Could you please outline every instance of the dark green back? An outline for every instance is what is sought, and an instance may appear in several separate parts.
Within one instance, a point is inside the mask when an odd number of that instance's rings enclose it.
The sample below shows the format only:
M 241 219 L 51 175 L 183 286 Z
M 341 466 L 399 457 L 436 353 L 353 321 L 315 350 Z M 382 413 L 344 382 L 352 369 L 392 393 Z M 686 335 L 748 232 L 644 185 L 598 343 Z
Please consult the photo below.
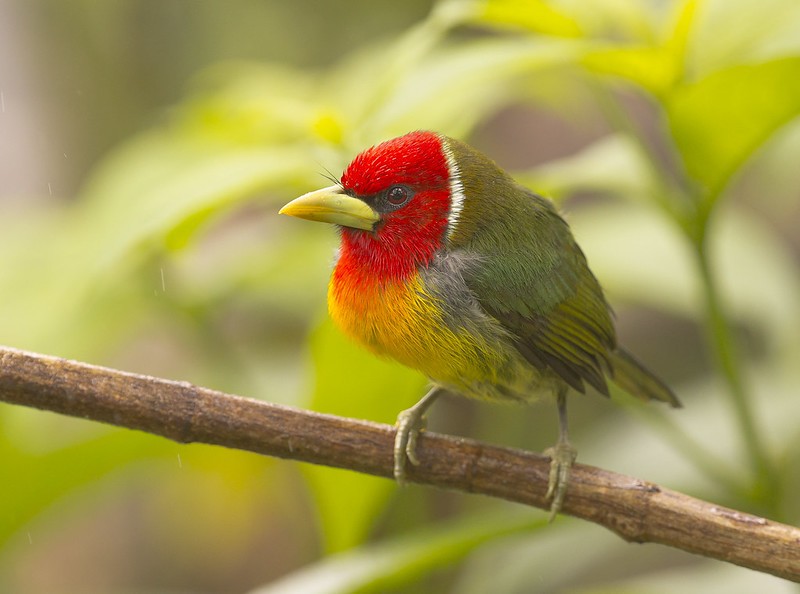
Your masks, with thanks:
M 610 312 L 599 285 L 589 268 L 567 225 L 549 201 L 520 186 L 491 161 L 467 145 L 450 139 L 450 146 L 461 169 L 466 201 L 450 244 L 451 248 L 463 248 L 482 255 L 482 263 L 472 271 L 466 281 L 486 311 L 497 319 L 515 338 L 517 348 L 531 364 L 541 370 L 550 370 L 575 389 L 583 392 L 585 381 L 604 394 L 608 394 L 605 377 L 611 370 L 610 355 L 617 345 Z

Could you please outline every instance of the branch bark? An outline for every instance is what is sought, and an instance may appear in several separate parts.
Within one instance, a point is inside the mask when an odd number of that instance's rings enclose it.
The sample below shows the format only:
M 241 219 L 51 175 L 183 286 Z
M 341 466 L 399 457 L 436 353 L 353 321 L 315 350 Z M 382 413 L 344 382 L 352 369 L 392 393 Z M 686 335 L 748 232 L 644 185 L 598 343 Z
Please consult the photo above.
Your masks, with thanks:
M 326 415 L 226 394 L 189 384 L 134 374 L 0 346 L 0 401 L 41 409 L 159 435 L 181 443 L 198 442 L 250 451 L 261 454 L 348 469 L 388 478 L 392 477 L 394 427 Z M 655 542 L 800 582 L 800 529 L 710 503 L 641 480 L 577 463 L 573 468 L 563 512 L 604 526 L 630 542 Z M 409 480 L 417 483 L 487 495 L 546 509 L 550 505 L 544 496 L 548 483 L 549 459 L 541 455 L 433 433 L 423 433 L 418 441 L 419 467 L 408 466 Z

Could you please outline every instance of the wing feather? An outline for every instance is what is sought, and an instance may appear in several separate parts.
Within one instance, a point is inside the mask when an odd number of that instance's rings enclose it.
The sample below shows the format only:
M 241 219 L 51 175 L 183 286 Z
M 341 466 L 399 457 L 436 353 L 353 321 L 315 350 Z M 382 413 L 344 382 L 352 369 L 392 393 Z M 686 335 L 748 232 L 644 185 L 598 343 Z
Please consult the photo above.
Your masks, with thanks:
M 495 318 L 513 338 L 517 349 L 530 364 L 540 370 L 554 374 L 576 390 L 584 391 L 587 383 L 607 396 L 606 378 L 612 378 L 622 387 L 643 398 L 663 400 L 677 405 L 678 401 L 667 386 L 617 346 L 611 313 L 598 283 L 589 268 L 567 225 L 549 201 L 519 185 L 490 160 L 467 145 L 452 138 L 445 141 L 458 165 L 464 199 L 463 206 L 448 232 L 447 247 L 479 259 L 478 264 L 464 274 L 464 280 L 484 311 Z
M 612 367 L 611 354 L 616 347 L 616 339 L 610 311 L 598 282 L 589 269 L 585 257 L 575 242 L 566 224 L 549 203 L 537 196 L 532 196 L 532 201 L 538 208 L 533 228 L 514 233 L 506 232 L 481 246 L 484 256 L 478 271 L 465 279 L 485 311 L 497 319 L 514 338 L 516 348 L 536 368 L 554 373 L 574 389 L 584 393 L 586 383 L 605 395 L 609 394 L 606 379 Z M 501 246 L 501 249 L 486 249 L 488 245 Z

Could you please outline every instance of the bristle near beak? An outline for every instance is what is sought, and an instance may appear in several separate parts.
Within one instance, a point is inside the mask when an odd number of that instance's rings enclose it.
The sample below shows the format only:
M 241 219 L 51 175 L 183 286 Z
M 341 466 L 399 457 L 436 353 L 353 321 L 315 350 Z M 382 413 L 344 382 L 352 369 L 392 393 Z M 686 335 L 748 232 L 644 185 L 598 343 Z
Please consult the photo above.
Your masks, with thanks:
M 372 231 L 376 222 L 380 221 L 380 215 L 362 200 L 345 194 L 343 188 L 338 185 L 328 187 L 307 193 L 291 201 L 280 209 L 279 214 L 282 214 L 309 220 L 329 223 L 368 231 Z

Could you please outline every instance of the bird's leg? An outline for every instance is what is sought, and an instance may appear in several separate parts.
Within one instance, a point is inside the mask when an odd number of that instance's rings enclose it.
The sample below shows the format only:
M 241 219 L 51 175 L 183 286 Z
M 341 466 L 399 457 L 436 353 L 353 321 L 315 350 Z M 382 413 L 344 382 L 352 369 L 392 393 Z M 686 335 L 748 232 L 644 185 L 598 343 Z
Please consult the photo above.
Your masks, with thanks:
M 416 446 L 418 434 L 425 428 L 425 412 L 444 391 L 438 387 L 433 387 L 427 394 L 412 407 L 399 413 L 396 423 L 397 428 L 394 446 L 394 476 L 396 481 L 401 484 L 405 484 L 406 474 L 406 458 L 414 465 L 420 464 L 416 454 Z
M 560 510 L 567 490 L 571 468 L 577 456 L 577 450 L 570 444 L 568 436 L 568 424 L 566 403 L 567 387 L 559 386 L 557 394 L 557 404 L 559 420 L 559 435 L 557 443 L 552 447 L 547 449 L 544 453 L 551 458 L 548 488 L 545 498 L 552 499 L 549 519 L 551 523 Z

